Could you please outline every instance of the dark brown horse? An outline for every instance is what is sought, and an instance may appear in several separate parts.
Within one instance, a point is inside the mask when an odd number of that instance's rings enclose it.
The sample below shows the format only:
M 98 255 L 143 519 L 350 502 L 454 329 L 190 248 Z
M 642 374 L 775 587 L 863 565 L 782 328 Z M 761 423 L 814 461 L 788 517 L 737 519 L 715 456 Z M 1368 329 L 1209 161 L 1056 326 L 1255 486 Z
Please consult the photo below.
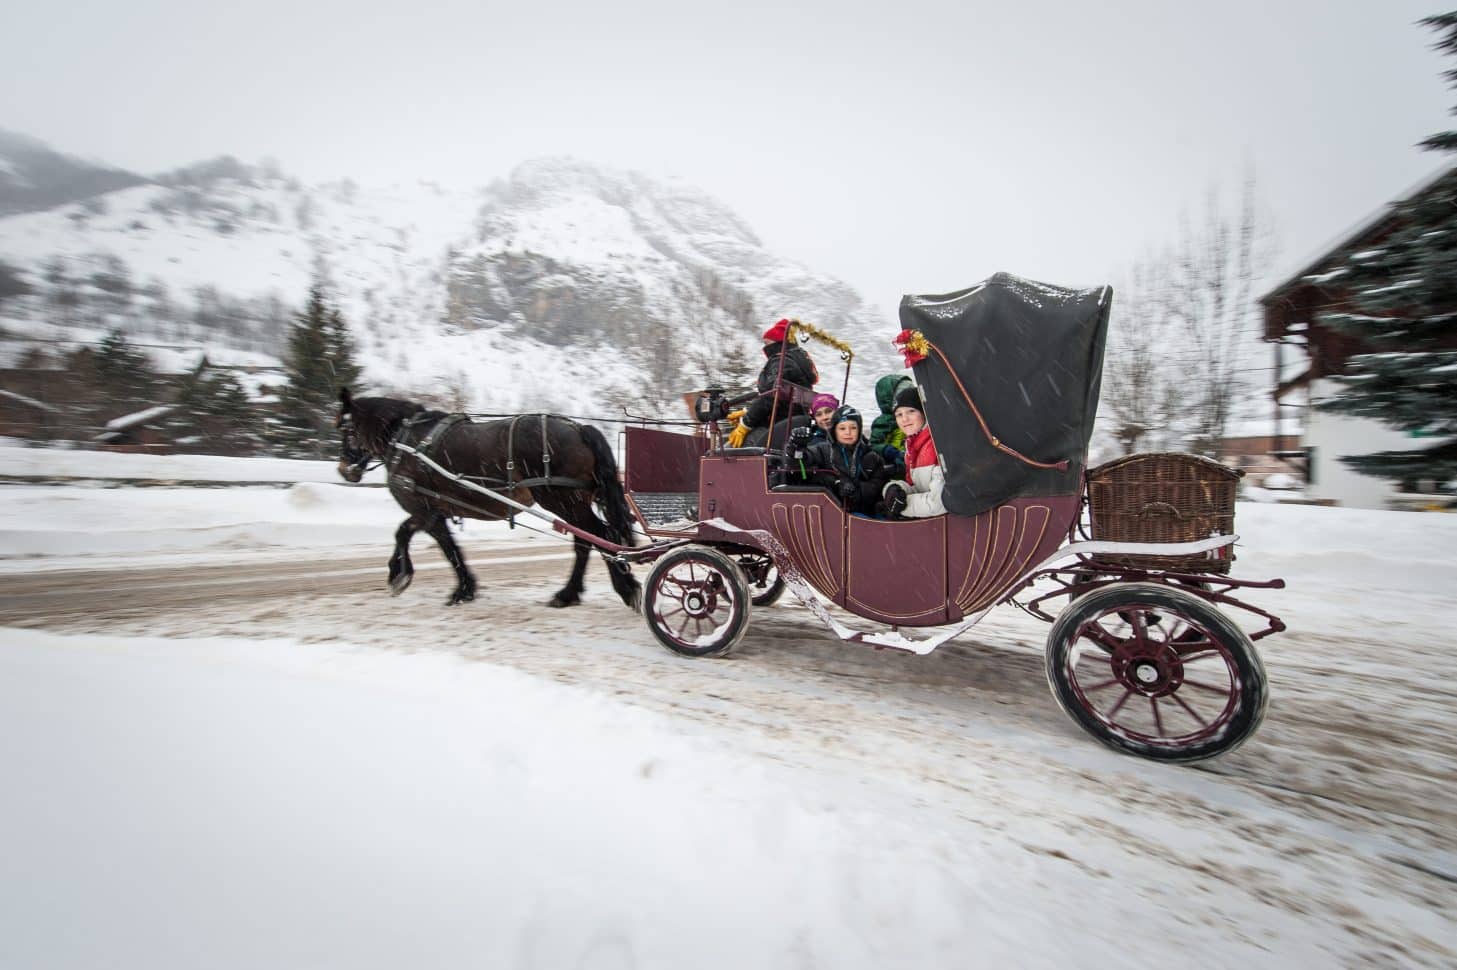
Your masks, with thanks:
M 340 390 L 341 408 L 336 423 L 341 435 L 340 476 L 358 483 L 371 460 L 385 462 L 390 470 L 388 484 L 392 495 L 409 516 L 396 531 L 396 547 L 389 561 L 389 585 L 396 595 L 410 585 L 414 571 L 407 547 L 416 531 L 425 531 L 435 539 L 455 571 L 459 583 L 447 602 L 452 605 L 474 599 L 478 585 L 447 525 L 451 516 L 500 521 L 514 514 L 512 508 L 449 479 L 395 444 L 419 449 L 440 466 L 527 506 L 538 504 L 573 526 L 620 545 L 632 545 L 632 514 L 626 502 L 611 449 L 600 430 L 556 416 L 533 415 L 483 422 L 470 421 L 408 401 L 383 397 L 353 398 L 347 388 Z M 583 578 L 591 545 L 575 538 L 575 561 L 568 582 L 548 603 L 560 607 L 578 604 L 584 587 Z M 614 589 L 628 606 L 638 608 L 640 587 L 627 566 L 604 555 Z M 594 512 L 594 503 L 601 506 L 606 521 Z

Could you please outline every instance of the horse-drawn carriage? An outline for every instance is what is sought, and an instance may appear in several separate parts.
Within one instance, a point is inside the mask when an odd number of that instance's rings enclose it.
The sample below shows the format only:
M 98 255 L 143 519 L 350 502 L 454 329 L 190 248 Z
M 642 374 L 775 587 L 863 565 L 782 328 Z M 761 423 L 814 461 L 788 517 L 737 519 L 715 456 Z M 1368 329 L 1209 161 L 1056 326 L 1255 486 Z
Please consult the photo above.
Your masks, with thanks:
M 831 490 L 786 480 L 784 446 L 728 448 L 721 433 L 722 403 L 709 394 L 696 409 L 702 424 L 691 434 L 630 425 L 625 431 L 625 497 L 649 542 L 640 545 L 554 519 L 555 528 L 603 551 L 613 565 L 648 564 L 640 605 L 653 636 L 674 653 L 697 657 L 726 655 L 747 631 L 753 608 L 771 603 L 787 590 L 841 640 L 924 654 L 965 631 L 996 605 L 1010 602 L 1053 624 L 1046 648 L 1046 673 L 1056 701 L 1085 730 L 1114 749 L 1164 761 L 1194 761 L 1228 751 L 1252 735 L 1268 700 L 1264 670 L 1251 641 L 1284 629 L 1279 619 L 1231 595 L 1244 587 L 1279 588 L 1284 582 L 1231 579 L 1235 474 L 1210 461 L 1182 455 L 1135 456 L 1089 471 L 1085 460 L 1098 400 L 1111 291 L 1067 290 L 999 274 L 977 287 L 945 295 L 904 298 L 900 342 L 921 393 L 943 466 L 945 516 L 897 520 L 847 514 Z M 1237 606 L 1262 619 L 1265 627 L 1247 635 L 1219 607 Z M 500 490 L 477 482 L 472 489 L 517 512 L 535 512 Z M 463 478 L 406 444 L 403 449 L 455 483 Z M 833 614 L 828 603 L 879 627 L 859 630 Z M 1068 602 L 1055 616 L 1049 605 L 1060 597 Z M 797 393 L 779 388 L 790 409 Z

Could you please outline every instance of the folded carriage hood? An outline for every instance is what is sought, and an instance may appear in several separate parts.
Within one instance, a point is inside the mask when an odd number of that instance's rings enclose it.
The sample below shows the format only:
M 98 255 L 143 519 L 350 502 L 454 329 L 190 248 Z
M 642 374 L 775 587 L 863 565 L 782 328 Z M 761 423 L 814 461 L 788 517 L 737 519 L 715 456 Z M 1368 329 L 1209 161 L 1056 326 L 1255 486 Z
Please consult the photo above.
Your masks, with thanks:
M 1078 493 L 1099 399 L 1104 351 L 1112 295 L 1111 288 L 1068 289 L 997 273 L 980 285 L 954 293 L 903 297 L 899 312 L 902 328 L 921 332 L 936 349 L 913 366 L 932 433 L 945 468 L 944 504 L 951 513 L 974 516 L 1015 496 L 1046 497 Z M 1038 463 L 1067 462 L 1063 469 L 1037 467 L 995 446 L 991 439 Z

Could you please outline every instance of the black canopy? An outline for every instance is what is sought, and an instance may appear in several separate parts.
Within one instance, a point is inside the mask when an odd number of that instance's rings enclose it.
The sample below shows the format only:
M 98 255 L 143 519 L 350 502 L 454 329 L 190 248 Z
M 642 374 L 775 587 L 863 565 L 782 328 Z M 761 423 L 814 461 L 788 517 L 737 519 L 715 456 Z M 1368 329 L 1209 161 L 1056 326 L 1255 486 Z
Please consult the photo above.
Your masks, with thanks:
M 932 433 L 945 468 L 944 505 L 953 513 L 972 516 L 1016 496 L 1045 497 L 1077 494 L 1099 399 L 1104 349 L 1112 294 L 1110 288 L 1066 289 L 999 273 L 978 286 L 946 295 L 904 296 L 899 311 L 903 329 L 919 331 L 945 355 L 945 361 L 933 350 L 913 367 Z M 1062 468 L 1037 467 L 1066 461 Z

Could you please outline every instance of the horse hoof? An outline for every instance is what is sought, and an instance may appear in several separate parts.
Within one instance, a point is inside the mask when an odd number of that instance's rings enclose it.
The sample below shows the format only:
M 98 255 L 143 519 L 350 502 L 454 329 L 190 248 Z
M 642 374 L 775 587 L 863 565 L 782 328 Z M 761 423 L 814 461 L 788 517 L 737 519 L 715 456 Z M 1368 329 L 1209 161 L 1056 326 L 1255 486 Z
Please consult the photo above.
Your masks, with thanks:
M 562 594 L 558 593 L 548 602 L 548 606 L 554 608 L 562 608 L 579 605 L 580 600 L 577 596 L 569 597 Z
M 413 573 L 404 573 L 390 580 L 389 587 L 392 595 L 397 596 L 404 592 L 411 584 L 413 577 Z

